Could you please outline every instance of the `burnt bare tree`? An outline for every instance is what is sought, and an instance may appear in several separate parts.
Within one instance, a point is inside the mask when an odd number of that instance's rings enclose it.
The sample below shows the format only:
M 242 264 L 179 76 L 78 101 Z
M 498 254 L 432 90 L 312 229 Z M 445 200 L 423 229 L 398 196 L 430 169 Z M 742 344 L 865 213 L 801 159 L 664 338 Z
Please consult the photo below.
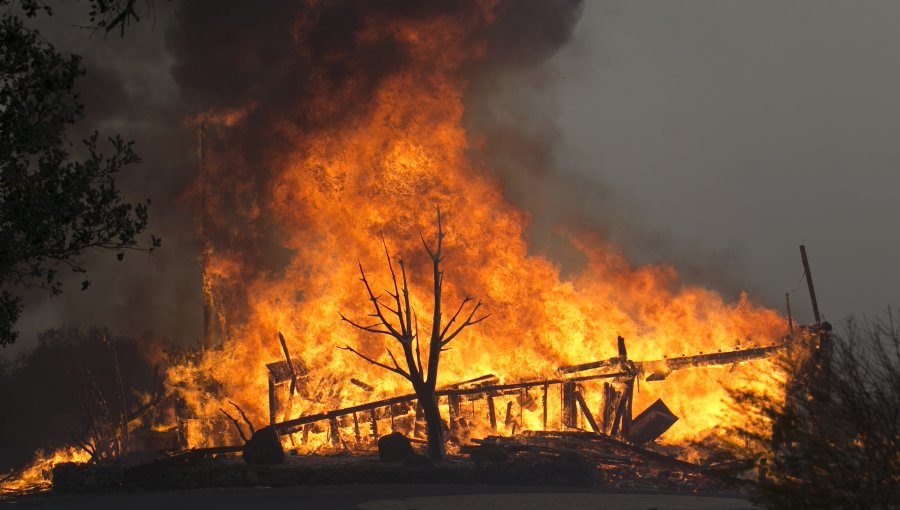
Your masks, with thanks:
M 437 237 L 434 249 L 422 238 L 422 243 L 432 262 L 433 274 L 433 302 L 431 330 L 427 346 L 427 361 L 423 364 L 420 346 L 417 315 L 411 305 L 405 264 L 401 257 L 396 260 L 401 272 L 399 282 L 389 250 L 383 236 L 382 241 L 394 291 L 387 290 L 387 298 L 374 293 L 360 261 L 359 271 L 374 312 L 369 316 L 375 321 L 368 325 L 356 322 L 340 314 L 343 320 L 361 331 L 390 337 L 402 348 L 404 367 L 400 364 L 390 347 L 385 346 L 390 363 L 379 361 L 358 351 L 349 345 L 342 348 L 353 353 L 372 364 L 404 377 L 412 384 L 425 419 L 428 445 L 428 457 L 433 460 L 442 460 L 445 455 L 442 430 L 442 422 L 435 392 L 441 353 L 448 349 L 448 344 L 467 328 L 486 319 L 487 315 L 475 317 L 482 304 L 478 300 L 472 306 L 473 298 L 466 296 L 448 321 L 444 324 L 442 309 L 443 272 L 440 267 L 443 257 L 443 245 L 444 233 L 442 229 L 441 214 L 438 208 L 437 215 Z

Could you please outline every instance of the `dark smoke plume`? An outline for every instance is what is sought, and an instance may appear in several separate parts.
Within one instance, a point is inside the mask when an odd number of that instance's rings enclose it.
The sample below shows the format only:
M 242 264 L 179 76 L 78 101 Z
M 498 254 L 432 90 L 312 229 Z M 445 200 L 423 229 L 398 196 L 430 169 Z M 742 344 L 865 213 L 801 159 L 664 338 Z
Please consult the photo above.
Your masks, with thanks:
M 318 129 L 348 124 L 371 108 L 371 96 L 381 81 L 406 66 L 405 47 L 393 41 L 363 42 L 354 35 L 373 20 L 387 24 L 394 20 L 465 19 L 474 18 L 482 3 L 465 0 L 423 2 L 414 0 L 318 2 L 314 3 L 282 2 L 261 6 L 236 0 L 228 1 L 196 1 L 180 4 L 177 27 L 168 35 L 177 59 L 173 72 L 187 101 L 194 104 L 198 112 L 227 112 L 253 104 L 253 109 L 226 129 L 209 129 L 207 152 L 211 164 L 194 191 L 196 205 L 214 205 L 215 214 L 200 212 L 203 232 L 216 252 L 239 262 L 246 279 L 262 273 L 276 273 L 290 260 L 290 253 L 281 247 L 278 228 L 267 209 L 275 171 L 283 165 L 282 156 L 291 153 L 292 133 L 309 133 Z M 486 43 L 486 55 L 472 58 L 457 77 L 467 82 L 475 96 L 508 71 L 533 66 L 553 55 L 569 38 L 582 9 L 580 0 L 506 0 L 497 4 L 495 21 L 464 35 Z M 320 94 L 336 94 L 339 106 L 326 112 L 319 111 L 314 102 Z

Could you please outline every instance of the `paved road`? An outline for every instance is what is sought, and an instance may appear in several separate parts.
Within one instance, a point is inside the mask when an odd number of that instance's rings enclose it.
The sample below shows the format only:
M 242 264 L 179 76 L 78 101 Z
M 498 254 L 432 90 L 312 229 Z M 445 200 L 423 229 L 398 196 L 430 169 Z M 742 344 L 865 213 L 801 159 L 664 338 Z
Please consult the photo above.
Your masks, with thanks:
M 53 495 L 24 498 L 0 504 L 0 509 L 84 509 L 173 510 L 180 509 L 203 510 L 210 508 L 217 510 L 272 510 L 290 507 L 303 509 L 344 510 L 527 510 L 562 508 L 569 510 L 708 510 L 760 510 L 745 499 L 680 495 L 606 493 L 590 489 L 453 485 L 344 485 L 340 486 L 310 486 L 275 488 L 249 488 L 116 494 L 99 494 L 60 496 Z

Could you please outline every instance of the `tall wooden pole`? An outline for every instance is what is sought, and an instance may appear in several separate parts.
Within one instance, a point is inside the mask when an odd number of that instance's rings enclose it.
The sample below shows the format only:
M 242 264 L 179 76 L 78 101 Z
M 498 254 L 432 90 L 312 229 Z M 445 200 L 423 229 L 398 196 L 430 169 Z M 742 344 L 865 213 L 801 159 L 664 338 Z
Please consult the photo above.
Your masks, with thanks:
M 785 295 L 786 310 L 788 322 L 789 330 L 788 328 L 789 337 L 793 338 L 793 324 L 791 307 L 790 300 L 790 294 L 786 292 Z
M 821 321 L 814 286 L 808 261 L 806 252 L 805 245 L 800 245 L 801 258 L 807 283 L 814 315 L 816 326 L 821 326 Z

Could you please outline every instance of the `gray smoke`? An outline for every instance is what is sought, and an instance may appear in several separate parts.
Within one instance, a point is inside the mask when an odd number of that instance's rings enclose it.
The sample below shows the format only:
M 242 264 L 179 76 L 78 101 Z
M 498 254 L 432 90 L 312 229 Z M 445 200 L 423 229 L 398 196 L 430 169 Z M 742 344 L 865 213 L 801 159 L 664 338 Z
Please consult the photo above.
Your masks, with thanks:
M 52 42 L 83 56 L 88 73 L 80 84 L 88 115 L 72 139 L 93 128 L 135 139 L 144 161 L 123 175 L 124 188 L 134 200 L 152 199 L 150 231 L 163 238 L 163 248 L 149 257 L 132 253 L 120 264 L 108 253 L 88 254 L 92 287 L 84 293 L 71 284 L 61 297 L 52 299 L 38 291 L 28 293 L 25 313 L 20 323 L 21 341 L 4 355 L 27 351 L 37 333 L 47 328 L 101 325 L 130 336 L 149 331 L 183 344 L 193 344 L 202 333 L 199 255 L 201 244 L 195 229 L 200 222 L 217 250 L 228 254 L 251 271 L 279 271 L 290 254 L 281 247 L 278 229 L 266 214 L 251 217 L 243 212 L 254 207 L 265 212 L 271 174 L 287 140 L 280 128 L 314 129 L 322 123 L 347 122 L 367 105 L 367 92 L 405 60 L 401 49 L 388 43 L 362 46 L 351 35 L 367 18 L 467 16 L 475 3 L 467 0 L 418 1 L 411 0 L 319 2 L 313 9 L 303 2 L 283 1 L 261 4 L 235 0 L 196 0 L 157 4 L 155 16 L 131 28 L 125 38 L 105 37 L 73 26 L 84 18 L 80 5 L 64 4 L 53 18 L 37 21 Z M 465 124 L 476 144 L 471 155 L 496 174 L 509 200 L 532 215 L 530 234 L 533 250 L 560 262 L 566 272 L 578 271 L 582 258 L 567 240 L 570 235 L 591 231 L 619 246 L 638 263 L 674 259 L 667 237 L 646 226 L 629 201 L 596 177 L 603 169 L 588 174 L 561 162 L 555 89 L 562 77 L 549 60 L 568 43 L 584 9 L 580 0 L 507 0 L 499 4 L 497 22 L 472 35 L 488 42 L 485 57 L 471 62 L 463 71 L 468 82 Z M 204 111 L 240 107 L 253 99 L 259 106 L 238 126 L 225 132 L 208 132 L 206 153 L 211 160 L 226 161 L 208 181 L 217 187 L 220 215 L 200 218 L 199 206 L 205 191 L 197 186 L 196 127 L 185 120 Z M 308 113 L 312 68 L 325 75 L 335 88 L 354 82 L 356 89 L 342 109 L 324 119 Z M 695 281 L 714 282 L 734 296 L 733 256 L 697 257 L 692 253 L 679 268 Z M 302 16 L 316 21 L 305 27 L 300 48 L 292 30 Z

